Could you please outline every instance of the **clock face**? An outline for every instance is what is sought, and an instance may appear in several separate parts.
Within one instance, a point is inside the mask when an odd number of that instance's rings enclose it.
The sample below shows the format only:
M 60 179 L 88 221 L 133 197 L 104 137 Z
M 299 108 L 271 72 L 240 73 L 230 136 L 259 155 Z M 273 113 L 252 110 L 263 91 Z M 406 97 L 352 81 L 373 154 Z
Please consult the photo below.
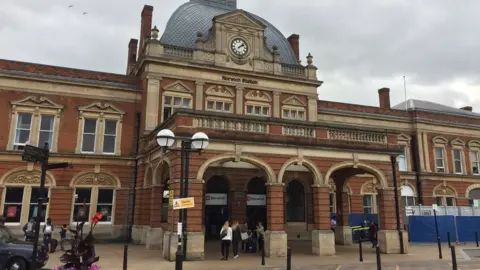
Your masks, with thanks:
M 249 50 L 247 43 L 242 39 L 234 39 L 231 43 L 231 48 L 234 54 L 238 56 L 239 57 L 241 57 L 246 56 Z

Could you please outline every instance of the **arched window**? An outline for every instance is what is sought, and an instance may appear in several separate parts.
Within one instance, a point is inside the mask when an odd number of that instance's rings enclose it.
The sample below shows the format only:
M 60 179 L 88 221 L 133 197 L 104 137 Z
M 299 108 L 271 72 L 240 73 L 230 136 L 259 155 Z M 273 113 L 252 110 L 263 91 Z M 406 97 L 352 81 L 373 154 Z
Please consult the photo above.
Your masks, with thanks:
M 377 193 L 374 182 L 366 182 L 361 188 L 361 193 L 363 196 L 363 202 L 364 214 L 376 214 L 377 212 Z
M 401 188 L 401 192 L 402 202 L 404 207 L 411 206 L 415 206 L 416 204 L 416 199 L 414 190 L 408 185 L 402 185 Z
M 2 202 L 3 206 L 1 208 L 3 216 L 6 217 L 6 224 L 11 225 L 23 225 L 31 218 L 36 217 L 40 215 L 42 222 L 49 216 L 49 202 L 43 204 L 43 209 L 39 210 L 37 206 L 40 181 L 40 170 L 34 170 L 30 171 L 23 169 L 13 169 L 10 173 L 6 173 L 2 180 L 1 185 L 4 185 L 4 194 Z M 46 179 L 46 183 L 44 197 L 50 197 L 51 187 L 55 185 L 55 181 L 52 175 L 48 173 Z
M 297 180 L 293 180 L 288 183 L 286 195 L 287 222 L 305 222 L 305 190 L 303 184 Z
M 436 204 L 439 206 L 456 206 L 456 202 L 455 197 L 456 197 L 456 193 L 454 189 L 448 186 L 442 185 L 438 185 L 434 190 L 434 196 L 436 199 Z
M 480 188 L 476 188 L 471 190 L 470 190 L 468 194 L 468 198 L 470 203 L 470 206 L 475 207 L 480 207 Z
M 72 213 L 72 222 L 82 221 L 88 218 L 97 212 L 103 213 L 103 217 L 99 223 L 114 224 L 115 202 L 115 197 L 116 189 L 120 187 L 120 183 L 117 178 L 109 173 L 103 172 L 84 172 L 74 177 L 71 184 L 74 188 L 73 206 Z

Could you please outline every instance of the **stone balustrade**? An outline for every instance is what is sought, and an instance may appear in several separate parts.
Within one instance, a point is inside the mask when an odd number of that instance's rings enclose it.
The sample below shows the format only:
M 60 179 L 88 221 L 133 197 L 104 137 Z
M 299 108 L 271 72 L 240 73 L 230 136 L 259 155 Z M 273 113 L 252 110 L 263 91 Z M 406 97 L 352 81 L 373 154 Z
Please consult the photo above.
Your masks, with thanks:
M 164 53 L 167 57 L 168 56 L 176 58 L 184 58 L 193 59 L 193 54 L 194 50 L 189 48 L 185 48 L 167 45 L 164 45 Z
M 371 133 L 359 131 L 353 131 L 337 130 L 333 129 L 328 131 L 328 138 L 331 140 L 346 141 L 355 142 L 368 143 L 383 144 L 387 144 L 387 136 L 383 134 L 375 133 Z
M 302 127 L 294 126 L 283 126 L 282 129 L 282 135 L 288 136 L 303 137 L 311 138 L 315 137 L 315 129 L 313 128 Z
M 263 123 L 245 120 L 235 119 L 226 119 L 198 116 L 194 118 L 193 124 L 195 128 L 209 129 L 224 130 L 245 132 L 256 133 L 260 133 L 269 134 L 269 126 L 267 123 Z

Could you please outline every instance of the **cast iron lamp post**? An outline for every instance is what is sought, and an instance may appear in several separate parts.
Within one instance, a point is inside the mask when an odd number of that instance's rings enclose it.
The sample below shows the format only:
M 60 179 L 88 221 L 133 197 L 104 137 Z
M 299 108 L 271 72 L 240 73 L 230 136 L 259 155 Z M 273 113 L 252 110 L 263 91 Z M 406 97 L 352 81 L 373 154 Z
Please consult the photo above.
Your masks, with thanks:
M 189 167 L 190 152 L 200 152 L 208 147 L 209 143 L 209 138 L 204 132 L 197 132 L 189 139 L 182 140 L 180 149 L 174 148 L 173 147 L 177 139 L 172 131 L 168 129 L 164 129 L 159 131 L 156 138 L 158 145 L 166 150 L 176 151 L 180 151 L 181 155 L 181 164 L 180 187 L 180 198 L 188 197 Z M 178 246 L 176 254 L 176 270 L 181 270 L 183 267 L 183 259 L 186 255 L 187 235 L 186 236 L 187 218 L 187 211 L 183 209 L 179 212 L 178 229 Z M 182 233 L 184 236 L 183 251 L 182 248 Z

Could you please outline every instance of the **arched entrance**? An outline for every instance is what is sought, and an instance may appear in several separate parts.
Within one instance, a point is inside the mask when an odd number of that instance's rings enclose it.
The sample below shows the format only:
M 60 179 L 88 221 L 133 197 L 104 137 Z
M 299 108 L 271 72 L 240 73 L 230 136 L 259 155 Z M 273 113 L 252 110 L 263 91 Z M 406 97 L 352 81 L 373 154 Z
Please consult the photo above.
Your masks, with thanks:
M 306 195 L 305 189 L 303 183 L 297 180 L 292 180 L 288 182 L 286 190 L 286 215 L 287 223 L 294 222 L 306 222 L 306 204 L 305 193 Z
M 246 192 L 246 221 L 250 229 L 255 229 L 257 222 L 262 222 L 266 230 L 268 229 L 266 210 L 266 180 L 262 177 L 255 177 L 250 179 L 247 185 Z
M 230 216 L 228 204 L 229 200 L 228 196 L 229 190 L 229 186 L 227 180 L 222 176 L 214 175 L 207 181 L 205 189 L 205 213 L 204 217 L 205 231 L 205 240 L 219 239 L 220 230 L 224 222 L 230 219 Z
M 164 161 L 162 161 L 158 166 L 156 174 L 155 184 L 157 184 L 161 186 L 162 194 L 162 202 L 161 215 L 160 222 L 163 223 L 168 223 L 168 217 L 172 215 L 172 213 L 169 213 L 170 191 L 169 183 L 170 179 L 170 168 L 168 163 Z

